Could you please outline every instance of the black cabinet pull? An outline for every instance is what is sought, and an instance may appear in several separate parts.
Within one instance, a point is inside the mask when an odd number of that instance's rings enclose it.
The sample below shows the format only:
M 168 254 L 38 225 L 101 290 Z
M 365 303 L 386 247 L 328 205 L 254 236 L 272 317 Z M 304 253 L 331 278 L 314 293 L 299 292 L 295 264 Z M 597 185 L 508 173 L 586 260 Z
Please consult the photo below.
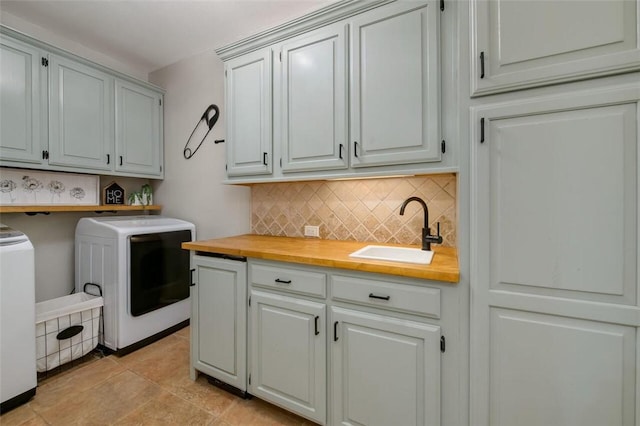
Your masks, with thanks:
M 275 282 L 278 283 L 286 284 L 290 284 L 293 282 L 290 280 L 282 280 L 278 278 L 279 279 L 275 279 Z
M 485 61 L 484 54 L 483 50 L 480 54 L 480 68 L 481 72 L 480 74 L 480 78 L 483 79 L 485 75 Z
M 110 154 L 107 154 L 107 165 L 110 164 Z
M 480 120 L 480 143 L 484 143 L 485 139 L 485 120 L 486 119 L 482 118 Z
M 369 298 L 384 300 L 390 300 L 390 296 L 382 296 L 376 295 L 372 293 L 370 293 L 369 296 Z
M 343 144 L 339 144 L 339 159 L 343 159 Z
M 43 150 L 42 153 L 42 159 L 49 159 L 49 152 L 47 150 Z
M 119 156 L 119 161 L 121 167 L 123 164 L 123 156 Z
M 263 163 L 265 166 L 268 165 L 267 162 L 267 152 L 263 152 Z
M 338 321 L 335 321 L 334 324 L 334 328 L 333 326 L 334 330 L 334 342 L 337 341 L 338 341 L 337 331 Z
M 193 279 L 193 274 L 195 271 L 195 269 L 190 269 L 190 286 L 195 286 L 195 283 Z
M 315 322 L 315 334 L 316 336 L 320 334 L 319 329 L 319 316 L 315 316 L 314 320 Z
M 356 141 L 354 141 L 354 155 L 357 159 L 358 157 L 358 149 L 357 151 L 358 146 L 358 142 Z

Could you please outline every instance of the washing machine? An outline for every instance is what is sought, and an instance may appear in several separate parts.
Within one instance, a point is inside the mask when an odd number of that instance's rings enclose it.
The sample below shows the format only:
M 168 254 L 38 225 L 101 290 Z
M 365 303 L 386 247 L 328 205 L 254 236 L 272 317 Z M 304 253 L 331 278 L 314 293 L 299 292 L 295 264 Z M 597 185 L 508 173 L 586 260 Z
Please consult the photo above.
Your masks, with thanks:
M 28 237 L 21 232 L 0 224 L 0 402 L 0 412 L 3 413 L 26 402 L 35 395 L 37 383 L 36 365 L 35 326 L 35 268 L 33 247 Z

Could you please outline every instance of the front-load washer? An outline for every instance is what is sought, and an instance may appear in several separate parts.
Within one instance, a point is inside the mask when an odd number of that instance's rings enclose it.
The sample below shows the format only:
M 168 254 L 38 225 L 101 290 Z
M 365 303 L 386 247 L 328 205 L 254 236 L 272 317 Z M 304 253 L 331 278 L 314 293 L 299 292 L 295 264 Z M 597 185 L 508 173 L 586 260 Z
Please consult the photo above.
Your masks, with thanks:
M 0 413 L 7 411 L 29 400 L 36 393 L 37 379 L 36 371 L 35 302 L 35 274 L 34 249 L 28 237 L 21 232 L 0 224 L 0 402 Z
M 195 226 L 183 220 L 160 216 L 116 216 L 100 218 L 81 218 L 77 224 L 75 238 L 75 291 L 82 291 L 86 283 L 97 284 L 101 288 L 104 301 L 103 316 L 104 329 L 101 343 L 106 347 L 121 354 L 126 353 L 145 345 L 188 323 L 190 316 L 190 275 L 189 252 L 181 248 L 181 243 L 195 240 Z

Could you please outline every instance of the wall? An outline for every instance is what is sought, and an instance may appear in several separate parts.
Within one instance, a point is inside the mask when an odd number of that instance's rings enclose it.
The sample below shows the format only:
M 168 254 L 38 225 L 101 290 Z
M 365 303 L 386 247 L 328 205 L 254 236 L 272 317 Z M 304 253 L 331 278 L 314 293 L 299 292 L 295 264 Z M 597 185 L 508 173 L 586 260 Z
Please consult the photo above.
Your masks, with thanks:
M 439 175 L 357 180 L 259 184 L 252 186 L 252 233 L 264 235 L 278 235 L 302 238 L 305 225 L 320 226 L 320 237 L 324 239 L 349 240 L 420 245 L 424 218 L 423 209 L 415 201 L 407 205 L 404 216 L 399 215 L 400 206 L 408 197 L 418 196 L 427 203 L 429 214 L 429 224 L 432 234 L 436 233 L 436 223 L 440 221 L 440 230 L 444 246 L 456 246 L 456 176 L 452 173 Z
M 35 259 L 36 301 L 38 302 L 70 294 L 74 287 L 74 241 L 76 224 L 81 217 L 91 217 L 114 216 L 110 213 L 81 212 L 77 213 L 65 212 L 46 215 L 39 214 L 32 217 L 21 213 L 4 214 L 0 215 L 0 222 L 10 227 L 24 232 L 30 239 L 34 247 Z M 116 180 L 127 192 L 139 190 L 141 185 L 149 181 L 139 179 L 105 176 L 101 178 L 100 189 L 109 184 L 112 180 Z M 127 213 L 120 213 L 117 215 L 124 215 Z
M 225 185 L 221 183 L 225 177 L 225 144 L 213 144 L 214 139 L 224 139 L 224 94 L 223 65 L 214 52 L 205 52 L 149 74 L 150 81 L 166 89 L 164 106 L 165 148 L 165 180 L 154 182 L 154 202 L 164 205 L 163 215 L 178 217 L 195 223 L 198 240 L 250 232 L 250 189 L 246 187 Z M 183 155 L 183 150 L 189 136 L 205 110 L 212 102 L 220 107 L 221 117 L 195 155 L 187 161 Z M 193 151 L 200 140 L 201 136 L 189 146 Z

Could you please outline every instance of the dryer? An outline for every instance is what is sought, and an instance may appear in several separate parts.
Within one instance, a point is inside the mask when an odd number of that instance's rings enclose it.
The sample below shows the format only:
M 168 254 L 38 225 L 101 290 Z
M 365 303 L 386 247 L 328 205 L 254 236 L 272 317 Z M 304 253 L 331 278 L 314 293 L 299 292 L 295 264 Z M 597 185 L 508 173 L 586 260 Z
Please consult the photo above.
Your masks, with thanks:
M 76 291 L 82 291 L 86 283 L 99 284 L 104 299 L 103 318 L 104 330 L 101 343 L 108 348 L 121 354 L 134 350 L 188 324 L 190 316 L 190 274 L 189 251 L 181 249 L 181 243 L 195 240 L 195 225 L 179 219 L 160 216 L 116 216 L 100 218 L 81 218 L 77 224 L 75 238 L 75 281 Z

